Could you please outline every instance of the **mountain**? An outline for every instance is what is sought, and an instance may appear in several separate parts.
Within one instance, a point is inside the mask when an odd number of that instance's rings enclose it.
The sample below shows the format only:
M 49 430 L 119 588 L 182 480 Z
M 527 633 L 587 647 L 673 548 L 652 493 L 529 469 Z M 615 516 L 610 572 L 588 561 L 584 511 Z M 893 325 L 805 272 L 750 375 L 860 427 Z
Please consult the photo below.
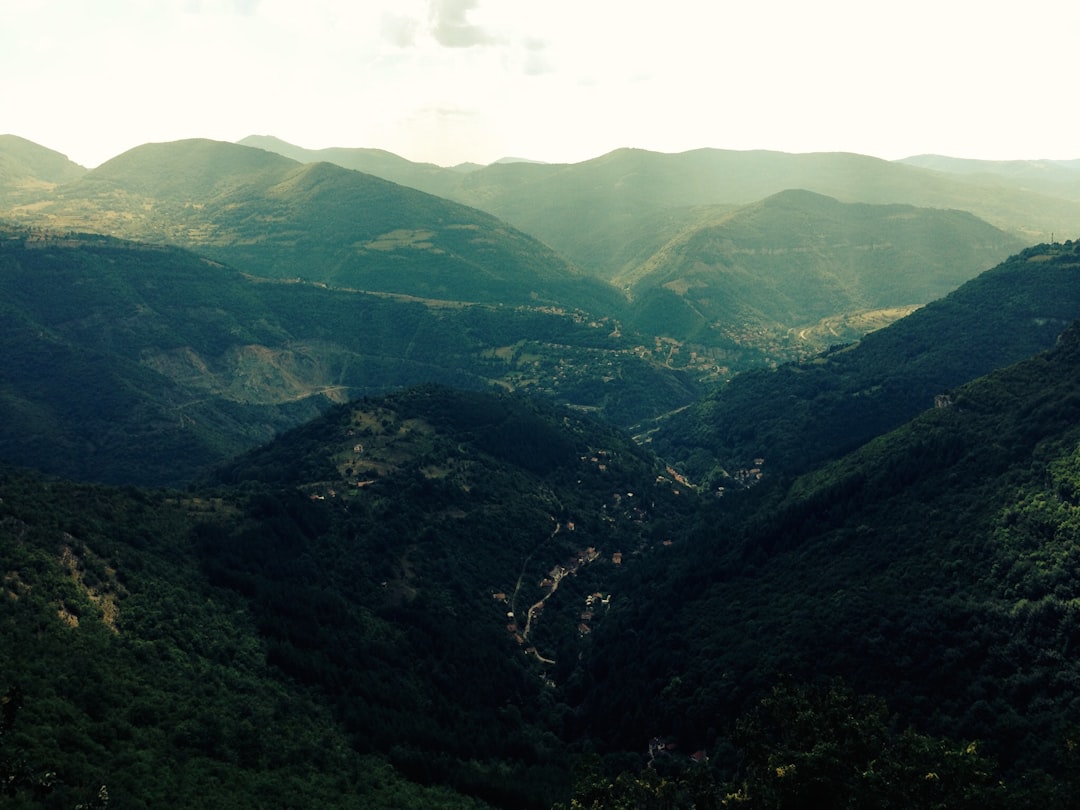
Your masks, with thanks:
M 462 177 L 462 189 L 453 198 L 486 210 L 544 240 L 582 268 L 608 278 L 630 269 L 641 254 L 634 249 L 641 237 L 637 232 L 645 221 L 668 218 L 673 228 L 693 223 L 691 207 L 706 205 L 745 205 L 788 189 L 805 189 L 846 202 L 907 205 L 964 210 L 1028 241 L 1049 237 L 1051 231 L 1069 234 L 1080 208 L 1074 198 L 1064 199 L 1005 184 L 954 176 L 859 155 L 840 153 L 802 154 L 700 150 L 671 155 L 621 149 L 599 158 L 568 166 L 493 166 Z M 615 234 L 629 237 L 626 248 Z
M 858 694 L 879 694 L 904 725 L 965 742 L 952 750 L 981 753 L 1000 768 L 1000 788 L 1014 792 L 1002 807 L 1069 806 L 1075 774 L 1074 744 L 1080 681 L 1071 651 L 1080 630 L 1074 605 L 1080 468 L 1080 328 L 1073 324 L 1053 349 L 954 390 L 949 406 L 930 410 L 851 454 L 789 483 L 743 498 L 739 520 L 719 506 L 688 540 L 686 558 L 638 566 L 635 588 L 646 588 L 658 598 L 622 601 L 593 636 L 592 672 L 580 683 L 584 715 L 613 734 L 612 747 L 626 749 L 653 735 L 669 735 L 683 752 L 703 746 L 718 756 L 733 756 L 720 729 L 778 683 L 827 683 L 838 677 Z M 785 749 L 774 760 L 753 749 L 746 756 L 775 766 L 758 789 L 783 790 L 873 790 L 887 759 L 880 742 L 857 754 L 837 727 L 816 736 L 800 723 L 834 722 L 809 710 L 782 716 L 758 743 Z M 777 782 L 776 762 L 797 764 L 787 788 Z M 790 698 L 774 690 L 772 707 Z M 619 689 L 604 689 L 617 672 Z
M 57 189 L 32 210 L 8 211 L 14 219 L 59 230 L 67 229 L 188 247 L 254 275 L 317 281 L 342 287 L 449 300 L 517 304 L 573 302 L 574 306 L 614 305 L 620 297 L 610 288 L 578 274 L 548 248 L 484 213 L 368 175 L 324 163 L 303 165 L 262 150 L 214 141 L 193 140 L 163 144 L 147 144 L 113 158 L 74 182 Z
M 1030 248 L 886 328 L 873 332 L 855 344 L 839 346 L 807 361 L 740 375 L 695 405 L 660 422 L 651 437 L 655 450 L 670 460 L 680 460 L 689 475 L 713 478 L 713 483 L 730 484 L 727 472 L 763 466 L 752 460 L 765 459 L 765 471 L 781 476 L 806 470 L 850 450 L 945 400 L 953 387 L 1052 346 L 1065 326 L 1080 315 L 1080 242 Z
M 300 807 L 548 807 L 568 792 L 570 759 L 564 740 L 572 711 L 557 699 L 550 679 L 572 668 L 617 592 L 622 570 L 662 541 L 670 524 L 652 516 L 677 512 L 690 497 L 625 436 L 588 417 L 523 398 L 427 386 L 342 406 L 221 468 L 213 488 L 195 487 L 184 493 L 116 489 L 3 473 L 0 506 L 0 644 L 0 688 L 5 707 L 0 735 L 0 773 L 11 792 L 40 790 L 38 774 L 56 773 L 50 807 L 90 799 L 104 783 L 113 802 L 136 808 L 168 801 L 210 807 L 258 807 L 274 796 Z
M 178 249 L 127 242 L 93 235 L 55 235 L 11 229 L 0 233 L 0 341 L 5 357 L 0 376 L 0 458 L 72 478 L 118 483 L 182 485 L 203 470 L 312 417 L 334 402 L 424 382 L 440 382 L 469 388 L 502 387 L 550 396 L 628 424 L 689 403 L 701 390 L 687 374 L 657 366 L 610 322 L 555 310 L 430 302 L 332 289 L 324 285 L 254 279 L 227 265 Z
M 71 161 L 66 156 L 14 135 L 5 134 L 0 136 L 0 200 L 17 200 L 20 193 L 37 192 L 77 179 L 87 170 Z
M 760 333 L 767 330 L 782 340 L 795 333 L 792 343 L 813 346 L 808 327 L 827 318 L 834 322 L 846 314 L 893 310 L 902 313 L 944 295 L 1022 246 L 1020 242 L 967 213 L 890 205 L 846 204 L 809 191 L 786 191 L 718 217 L 708 223 L 688 229 L 633 272 L 615 280 L 629 288 L 638 314 L 629 323 L 647 333 L 661 334 L 709 346 L 728 345 L 767 351 Z M 835 329 L 819 348 L 844 339 Z
M 385 150 L 366 148 L 346 148 L 340 147 L 312 150 L 293 145 L 272 136 L 257 136 L 253 135 L 236 142 L 241 145 L 257 148 L 284 156 L 301 163 L 326 162 L 369 174 L 442 197 L 448 197 L 458 183 L 460 173 L 454 168 L 446 168 L 428 163 L 415 163 Z
M 545 242 L 585 271 L 606 279 L 633 271 L 688 226 L 700 224 L 698 206 L 744 206 L 789 189 L 804 189 L 849 203 L 894 204 L 967 211 L 1028 243 L 1051 238 L 1051 234 L 1071 235 L 1080 214 L 1080 199 L 1074 194 L 1072 169 L 1068 163 L 1046 164 L 1047 184 L 1033 186 L 1017 176 L 964 174 L 938 170 L 938 164 L 912 165 L 848 153 L 793 154 L 760 150 L 752 151 L 701 149 L 671 155 L 637 149 L 622 149 L 576 164 L 495 164 L 456 176 L 457 186 L 448 186 L 453 176 L 436 173 L 438 180 L 425 180 L 421 171 L 408 181 L 402 173 L 392 178 L 487 211 Z M 299 158 L 298 148 L 280 144 L 275 149 Z
M 311 161 L 321 156 L 267 137 L 250 139 L 258 148 L 202 140 L 145 145 L 120 156 L 30 205 L 8 209 L 9 218 L 41 227 L 107 232 L 128 238 L 183 245 L 254 275 L 311 280 L 343 288 L 447 301 L 548 305 L 615 319 L 653 359 L 711 381 L 765 362 L 788 360 L 880 327 L 1018 249 L 1019 243 L 954 210 L 899 210 L 833 206 L 791 190 L 755 203 L 732 203 L 776 183 L 802 182 L 828 186 L 856 196 L 905 195 L 916 180 L 927 186 L 926 171 L 850 155 L 787 156 L 770 153 L 724 153 L 708 150 L 671 156 L 627 149 L 575 166 L 504 163 L 467 173 L 415 163 L 373 150 L 332 150 L 324 156 L 457 197 L 524 222 L 586 269 L 624 289 L 580 273 L 538 241 L 474 210 L 326 163 L 295 163 L 287 154 Z M 957 180 L 934 187 L 957 198 Z M 795 252 L 776 254 L 777 237 Z M 939 258 L 926 245 L 950 246 Z M 438 189 L 418 178 L 440 179 Z M 570 244 L 576 233 L 589 243 Z M 625 289 L 636 299 L 628 309 Z M 793 274 L 792 256 L 802 265 Z
M 575 794 L 610 808 L 627 792 L 682 808 L 733 796 L 756 807 L 775 793 L 800 799 L 845 796 L 857 807 L 905 796 L 907 805 L 1067 807 L 1075 779 L 1073 710 L 1080 688 L 1071 648 L 1080 632 L 1071 602 L 1080 475 L 1080 327 L 1072 326 L 1052 350 L 954 390 L 950 403 L 792 482 L 765 483 L 737 498 L 699 499 L 626 437 L 589 418 L 532 400 L 427 386 L 341 406 L 220 468 L 213 480 L 180 493 L 113 489 L 4 473 L 0 517 L 0 637 L 4 646 L 0 772 L 17 798 L 46 797 L 62 807 L 106 794 L 126 807 L 170 803 L 252 808 L 283 794 L 296 806 L 542 808 L 569 797 L 573 753 L 581 752 Z
M 1080 200 L 1080 160 L 1013 160 L 994 161 L 957 158 L 935 155 L 918 155 L 899 161 L 905 164 L 957 175 L 981 177 L 1014 184 L 1019 187 L 1072 200 Z

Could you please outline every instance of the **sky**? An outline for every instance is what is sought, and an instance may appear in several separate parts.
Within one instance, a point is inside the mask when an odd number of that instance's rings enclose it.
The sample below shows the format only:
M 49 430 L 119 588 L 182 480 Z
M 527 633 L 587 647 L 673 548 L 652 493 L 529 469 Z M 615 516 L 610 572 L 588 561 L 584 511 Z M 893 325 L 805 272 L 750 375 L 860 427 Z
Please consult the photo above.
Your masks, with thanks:
M 513 156 L 553 162 L 577 162 L 626 146 L 671 153 L 705 147 L 796 152 L 849 151 L 891 159 L 926 153 L 985 159 L 1080 159 L 1080 107 L 1075 100 L 1075 44 L 1080 36 L 1080 3 L 1067 1 L 869 0 L 486 0 L 1 0 L 0 5 L 0 133 L 18 134 L 91 168 L 139 144 L 199 137 L 233 141 L 258 133 L 312 149 L 335 146 L 383 148 L 412 160 L 451 165 Z

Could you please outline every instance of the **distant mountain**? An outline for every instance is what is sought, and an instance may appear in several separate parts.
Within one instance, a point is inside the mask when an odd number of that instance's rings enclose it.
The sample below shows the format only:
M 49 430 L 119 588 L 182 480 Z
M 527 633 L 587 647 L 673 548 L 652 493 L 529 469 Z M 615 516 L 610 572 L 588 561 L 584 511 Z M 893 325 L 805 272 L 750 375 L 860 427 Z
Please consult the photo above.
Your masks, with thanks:
M 494 164 L 522 163 L 541 164 L 545 164 L 548 162 L 519 157 L 507 156 L 494 161 Z
M 583 268 L 609 278 L 632 266 L 637 251 L 619 251 L 617 240 L 605 247 L 604 241 L 616 233 L 635 239 L 643 221 L 674 217 L 674 228 L 694 221 L 688 207 L 706 205 L 744 205 L 788 189 L 805 189 L 848 202 L 909 205 L 965 210 L 1028 241 L 1049 236 L 1050 232 L 1068 233 L 1080 214 L 1080 203 L 1000 183 L 988 183 L 863 156 L 843 153 L 793 154 L 758 151 L 699 150 L 671 155 L 634 150 L 621 150 L 571 166 L 492 166 L 466 176 L 454 198 L 491 212 L 544 240 Z
M 964 212 L 923 209 L 898 205 L 847 204 L 807 191 L 786 191 L 688 229 L 635 270 L 615 279 L 630 289 L 638 315 L 630 322 L 646 333 L 668 335 L 708 345 L 728 345 L 768 352 L 760 331 L 766 330 L 782 338 L 800 328 L 806 349 L 814 345 L 807 328 L 821 320 L 853 313 L 892 310 L 902 313 L 943 295 L 1023 246 L 1019 241 Z M 846 339 L 841 333 L 833 333 L 820 348 Z
M 583 270 L 607 279 L 631 272 L 686 228 L 701 224 L 699 206 L 743 206 L 789 189 L 804 189 L 847 202 L 906 205 L 967 211 L 1028 243 L 1048 239 L 1053 232 L 1070 238 L 1080 217 L 1080 198 L 1075 194 L 1073 168 L 1067 163 L 1046 163 L 1047 183 L 1033 186 L 1018 175 L 981 176 L 955 173 L 951 164 L 888 161 L 849 153 L 791 153 L 702 149 L 669 155 L 636 149 L 621 149 L 577 164 L 500 163 L 464 173 L 439 173 L 417 163 L 409 170 L 397 163 L 389 178 L 485 210 L 544 241 Z M 280 143 L 266 146 L 300 160 L 324 159 L 321 154 Z M 388 171 L 368 162 L 366 171 Z M 342 165 L 350 165 L 345 154 L 353 150 L 342 150 Z
M 955 158 L 936 155 L 920 155 L 903 159 L 900 163 L 952 174 L 993 178 L 1031 190 L 1080 201 L 1080 160 L 1006 160 L 998 161 Z
M 11 199 L 17 199 L 20 192 L 38 192 L 56 185 L 72 181 L 83 175 L 88 170 L 71 161 L 66 156 L 14 135 L 0 135 L 0 202 L 14 195 Z
M 572 302 L 571 306 L 614 305 L 620 297 L 608 287 L 578 274 L 548 248 L 487 214 L 368 175 L 324 163 L 303 165 L 259 149 L 203 140 L 141 146 L 111 160 L 55 192 L 31 211 L 8 212 L 22 220 L 54 228 L 106 233 L 125 238 L 182 245 L 256 275 L 318 281 L 342 287 L 449 300 L 517 304 Z
M 945 401 L 954 387 L 1052 346 L 1063 329 L 1080 315 L 1080 242 L 1030 248 L 888 327 L 868 335 L 856 344 L 838 347 L 808 361 L 740 375 L 701 402 L 661 422 L 652 438 L 655 449 L 670 460 L 680 459 L 693 476 L 713 476 L 714 483 L 730 484 L 720 472 L 752 467 L 754 458 L 765 459 L 765 474 L 790 475 L 831 459 Z
M 249 146 L 284 156 L 301 163 L 326 162 L 369 174 L 406 186 L 447 198 L 459 182 L 459 167 L 447 168 L 428 163 L 415 163 L 385 150 L 366 148 L 331 148 L 312 150 L 293 145 L 272 136 L 257 136 L 253 135 L 238 141 L 240 145 Z

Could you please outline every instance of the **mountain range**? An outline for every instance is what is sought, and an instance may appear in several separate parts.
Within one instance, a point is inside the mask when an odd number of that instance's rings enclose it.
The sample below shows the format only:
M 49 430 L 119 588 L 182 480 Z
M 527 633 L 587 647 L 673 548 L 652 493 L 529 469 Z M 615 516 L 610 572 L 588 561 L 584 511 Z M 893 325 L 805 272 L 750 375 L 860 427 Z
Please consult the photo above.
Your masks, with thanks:
M 704 150 L 672 156 L 625 149 L 573 166 L 510 161 L 444 169 L 373 150 L 302 150 L 271 138 L 146 144 L 88 171 L 43 147 L 9 135 L 0 139 L 0 695 L 0 783 L 11 806 L 401 807 L 1072 807 L 1077 788 L 1080 679 L 1075 671 L 1080 342 L 1080 243 L 1050 239 L 1074 221 L 1074 163 L 974 163 L 927 156 L 892 163 L 858 156 Z

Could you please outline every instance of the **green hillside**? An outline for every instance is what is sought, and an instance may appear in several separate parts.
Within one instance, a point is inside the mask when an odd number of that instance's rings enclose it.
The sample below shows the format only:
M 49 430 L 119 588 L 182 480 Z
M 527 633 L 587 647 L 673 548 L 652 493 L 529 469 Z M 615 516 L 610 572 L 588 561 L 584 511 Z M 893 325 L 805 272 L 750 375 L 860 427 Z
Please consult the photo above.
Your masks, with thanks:
M 595 421 L 516 397 L 461 392 L 430 386 L 341 407 L 221 469 L 215 492 L 163 493 L 112 489 L 3 474 L 0 507 L 0 645 L 0 694 L 6 694 L 0 772 L 28 807 L 46 771 L 55 773 L 48 806 L 72 806 L 104 786 L 119 806 L 260 807 L 272 801 L 298 807 L 547 807 L 570 790 L 568 734 L 571 712 L 549 684 L 575 665 L 590 628 L 600 626 L 625 566 L 665 538 L 675 503 L 693 503 L 623 436 Z
M 896 204 L 967 211 L 1028 243 L 1049 239 L 1052 234 L 1071 234 L 1080 215 L 1080 198 L 1076 193 L 1074 168 L 1066 162 L 1042 162 L 1040 183 L 1023 172 L 959 172 L 949 163 L 892 162 L 850 153 L 789 154 L 780 152 L 703 149 L 667 154 L 624 148 L 577 164 L 497 164 L 462 173 L 389 159 L 371 160 L 364 150 L 303 150 L 273 139 L 259 139 L 259 145 L 302 161 L 326 160 L 357 168 L 485 210 L 545 242 L 582 269 L 605 279 L 632 271 L 684 229 L 701 223 L 699 206 L 744 206 L 789 189 L 805 189 L 849 203 Z
M 753 459 L 764 457 L 767 471 L 781 475 L 803 470 L 830 459 L 934 406 L 935 398 L 962 383 L 1052 346 L 1062 328 L 1080 315 L 1080 245 L 1071 242 L 1028 249 L 963 285 L 958 290 L 852 345 L 840 346 L 808 361 L 742 374 L 692 407 L 659 423 L 651 444 L 663 457 L 680 462 L 692 477 L 711 477 L 716 484 L 729 484 L 725 472 L 754 467 Z
M 733 346 L 743 349 L 763 349 L 762 332 L 773 334 L 777 344 L 810 350 L 821 337 L 808 328 L 822 320 L 860 312 L 909 309 L 940 297 L 1021 247 L 1022 243 L 966 213 L 891 205 L 845 204 L 812 192 L 786 191 L 683 232 L 637 269 L 615 280 L 629 288 L 636 308 L 630 324 L 646 333 L 661 334 L 709 346 Z M 844 335 L 832 334 L 821 348 L 844 339 Z
M 514 162 L 444 171 L 367 149 L 308 153 L 272 139 L 147 144 L 88 172 L 25 140 L 0 137 L 0 795 L 4 808 L 204 807 L 547 808 L 1074 808 L 1080 785 L 1080 594 L 1080 242 L 1018 247 L 1013 236 L 1076 221 L 1069 164 L 974 166 L 934 159 L 922 167 L 846 155 L 621 150 L 572 167 Z M 457 203 L 328 162 L 330 158 L 449 188 Z
M 13 203 L 50 189 L 57 185 L 75 180 L 85 173 L 86 169 L 70 161 L 66 156 L 14 135 L 4 134 L 0 136 L 0 203 Z
M 486 210 L 539 237 L 582 266 L 592 268 L 578 257 L 589 246 L 589 231 L 601 231 L 600 223 L 613 215 L 606 208 L 613 205 L 629 227 L 638 211 L 661 212 L 688 206 L 750 203 L 789 189 L 805 189 L 844 201 L 966 210 L 1004 230 L 1021 235 L 1027 241 L 1048 237 L 1051 230 L 1062 234 L 1074 226 L 1080 203 L 999 181 L 987 182 L 847 153 L 790 154 L 774 152 L 703 149 L 672 155 L 624 149 L 579 164 L 556 166 L 505 165 L 489 167 L 462 177 L 462 191 L 453 198 Z
M 249 136 L 236 143 L 279 154 L 301 163 L 326 162 L 375 176 L 441 197 L 451 197 L 453 189 L 460 183 L 460 172 L 454 169 L 442 167 L 427 163 L 415 163 L 385 150 L 366 148 L 331 148 L 312 150 L 293 145 L 271 136 Z
M 1080 682 L 1071 650 L 1080 632 L 1074 604 L 1080 433 L 1080 332 L 1074 324 L 1053 350 L 954 390 L 950 406 L 934 409 L 840 460 L 783 487 L 761 489 L 742 505 L 743 517 L 719 511 L 690 537 L 690 553 L 676 563 L 637 569 L 638 582 L 663 598 L 622 603 L 596 635 L 591 672 L 580 688 L 594 726 L 611 730 L 613 748 L 633 748 L 650 735 L 669 734 L 684 752 L 703 746 L 717 757 L 734 757 L 723 730 L 779 682 L 826 684 L 839 677 L 858 693 L 880 695 L 904 725 L 963 742 L 1000 768 L 1001 807 L 1070 807 L 1075 800 L 1075 735 L 1080 723 Z M 865 797 L 846 806 L 877 806 L 887 748 L 851 723 L 854 704 L 846 703 L 847 722 L 813 712 L 813 703 L 784 689 L 772 703 L 776 727 L 758 743 L 785 747 L 776 760 L 749 749 L 743 765 L 730 758 L 735 788 L 742 773 L 758 792 L 751 806 L 785 806 L 766 800 L 771 790 L 801 797 L 848 792 Z M 753 762 L 774 762 L 770 774 L 745 770 Z M 616 672 L 620 689 L 603 689 Z M 745 724 L 734 739 L 747 743 Z
M 686 374 L 655 365 L 609 322 L 544 308 L 453 305 L 330 289 L 322 285 L 258 281 L 222 264 L 173 248 L 158 248 L 93 236 L 53 236 L 8 229 L 0 240 L 0 342 L 5 364 L 0 376 L 0 458 L 69 477 L 115 483 L 180 485 L 204 468 L 271 438 L 277 432 L 311 418 L 333 402 L 424 382 L 531 391 L 598 412 L 624 425 L 689 403 L 700 390 Z
M 754 366 L 792 359 L 879 328 L 1018 249 L 1021 243 L 944 204 L 1000 199 L 1018 211 L 1030 202 L 1022 189 L 975 193 L 966 179 L 851 155 L 790 155 L 702 150 L 673 156 L 624 149 L 582 164 L 558 165 L 506 162 L 466 172 L 413 163 L 377 150 L 303 150 L 266 137 L 246 139 L 252 146 L 197 140 L 141 146 L 46 194 L 6 208 L 12 220 L 56 231 L 77 230 L 185 246 L 253 275 L 318 282 L 338 288 L 456 302 L 551 306 L 614 319 L 652 360 L 712 382 Z M 292 157 L 310 161 L 323 157 L 439 192 L 478 207 L 470 208 L 326 162 L 297 163 Z M 523 224 L 592 276 L 577 272 L 550 248 L 476 208 Z M 887 209 L 882 200 L 914 198 L 935 208 Z M 783 191 L 793 184 L 832 191 L 834 202 L 806 192 Z M 1068 201 L 1045 199 L 1049 210 L 1067 214 Z M 872 199 L 872 205 L 839 202 Z M 773 196 L 749 203 L 768 190 Z
M 590 806 L 699 806 L 735 796 L 752 808 L 844 800 L 859 807 L 902 798 L 905 806 L 1069 807 L 1080 682 L 1069 651 L 1079 632 L 1071 601 L 1080 459 L 1080 333 L 1074 325 L 1053 350 L 953 391 L 950 403 L 783 487 L 764 483 L 740 497 L 700 500 L 625 437 L 593 420 L 525 399 L 426 387 L 344 405 L 221 468 L 213 481 L 180 494 L 110 489 L 4 474 L 0 516 L 3 570 L 0 629 L 8 655 L 0 663 L 0 685 L 7 693 L 0 761 L 22 806 L 71 806 L 100 792 L 132 808 L 168 803 L 251 808 L 286 795 L 291 806 L 544 807 L 567 799 L 576 760 L 576 795 Z
M 577 274 L 547 247 L 486 214 L 364 174 L 323 163 L 303 165 L 259 149 L 205 140 L 194 140 L 163 144 L 148 144 L 122 154 L 36 203 L 7 211 L 9 218 L 48 229 L 103 233 L 123 238 L 188 247 L 254 275 L 315 281 L 342 287 L 450 300 L 509 304 L 564 303 L 577 307 L 616 306 L 621 297 L 608 286 Z

